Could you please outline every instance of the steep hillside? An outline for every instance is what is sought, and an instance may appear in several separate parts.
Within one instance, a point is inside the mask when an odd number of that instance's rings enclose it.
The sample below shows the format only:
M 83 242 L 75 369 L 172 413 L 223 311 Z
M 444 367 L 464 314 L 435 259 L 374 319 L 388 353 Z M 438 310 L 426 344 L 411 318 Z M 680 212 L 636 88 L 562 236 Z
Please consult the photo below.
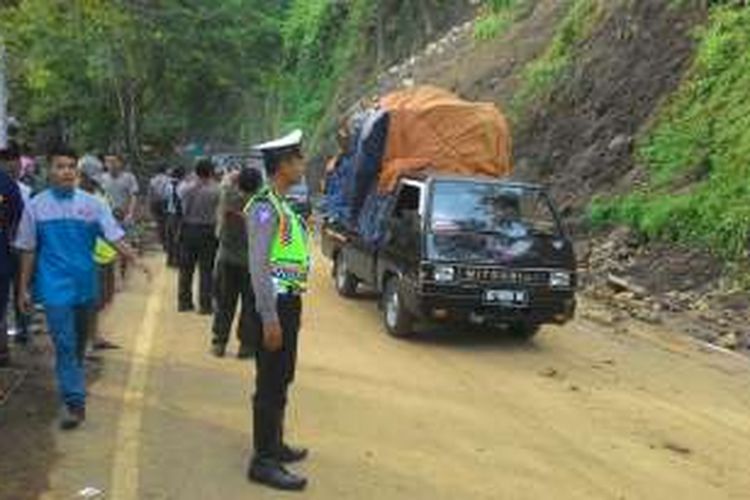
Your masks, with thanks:
M 642 188 L 615 201 L 604 201 L 595 208 L 594 218 L 600 221 L 612 220 L 631 224 L 649 238 L 663 237 L 710 247 L 719 255 L 731 259 L 739 259 L 746 256 L 748 249 L 748 229 L 750 225 L 750 187 L 747 182 L 750 174 L 750 103 L 747 98 L 750 80 L 750 8 L 715 8 L 706 28 L 700 32 L 698 50 L 688 78 L 658 115 L 653 126 L 640 139 L 636 148 L 636 158 L 645 178 Z
M 375 77 L 380 70 L 418 50 L 452 27 L 473 18 L 476 12 L 476 1 L 464 0 L 445 2 L 438 0 L 401 0 L 333 2 L 329 0 L 294 0 L 288 9 L 282 29 L 283 49 L 283 61 L 277 75 L 268 85 L 276 90 L 269 103 L 276 128 L 303 127 L 311 132 L 312 140 L 311 148 L 316 152 L 326 143 L 339 117 L 354 100 L 373 91 Z
M 674 313 L 690 319 L 700 332 L 733 348 L 749 337 L 746 299 L 738 286 L 749 281 L 744 270 L 750 224 L 750 186 L 747 182 L 750 135 L 747 90 L 750 86 L 750 9 L 737 2 L 696 2 L 673 0 L 523 0 L 489 3 L 474 23 L 463 22 L 379 74 L 376 89 L 381 93 L 407 84 L 434 83 L 455 90 L 468 98 L 494 101 L 513 118 L 517 177 L 546 183 L 562 208 L 566 221 L 581 244 L 581 254 L 591 271 L 589 282 L 596 295 L 622 305 L 623 309 L 657 322 Z M 619 277 L 612 287 L 611 275 Z

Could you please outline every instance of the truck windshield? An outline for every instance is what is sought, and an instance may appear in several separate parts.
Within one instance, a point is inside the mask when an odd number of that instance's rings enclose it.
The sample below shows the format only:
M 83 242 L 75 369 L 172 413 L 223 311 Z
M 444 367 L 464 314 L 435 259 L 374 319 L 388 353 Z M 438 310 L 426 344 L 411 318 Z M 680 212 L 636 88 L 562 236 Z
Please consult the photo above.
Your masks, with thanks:
M 534 235 L 558 236 L 561 231 L 547 196 L 542 190 L 526 187 L 506 185 L 494 182 L 480 183 L 482 182 L 440 181 L 435 184 L 432 203 L 430 226 L 431 232 L 435 234 L 464 233 L 473 233 L 496 234 L 511 238 L 523 238 Z

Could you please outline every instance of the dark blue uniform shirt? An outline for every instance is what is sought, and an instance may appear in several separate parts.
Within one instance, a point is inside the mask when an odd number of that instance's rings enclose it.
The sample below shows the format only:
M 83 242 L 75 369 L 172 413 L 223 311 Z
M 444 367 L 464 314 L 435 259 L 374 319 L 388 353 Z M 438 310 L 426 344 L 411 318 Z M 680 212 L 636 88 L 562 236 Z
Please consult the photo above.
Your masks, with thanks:
M 0 276 L 7 276 L 13 273 L 11 258 L 11 245 L 23 211 L 23 200 L 17 183 L 4 171 L 0 170 Z

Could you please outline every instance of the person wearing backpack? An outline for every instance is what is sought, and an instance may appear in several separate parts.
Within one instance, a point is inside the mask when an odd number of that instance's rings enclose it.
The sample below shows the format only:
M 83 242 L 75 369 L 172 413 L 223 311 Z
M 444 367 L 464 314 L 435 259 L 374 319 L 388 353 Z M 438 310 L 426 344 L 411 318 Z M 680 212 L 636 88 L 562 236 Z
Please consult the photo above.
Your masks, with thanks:
M 178 245 L 180 229 L 182 218 L 182 204 L 179 193 L 179 187 L 185 176 L 185 171 L 183 167 L 179 166 L 172 169 L 169 180 L 165 186 L 165 248 L 167 256 L 167 265 L 171 268 L 177 268 L 179 264 L 179 249 Z

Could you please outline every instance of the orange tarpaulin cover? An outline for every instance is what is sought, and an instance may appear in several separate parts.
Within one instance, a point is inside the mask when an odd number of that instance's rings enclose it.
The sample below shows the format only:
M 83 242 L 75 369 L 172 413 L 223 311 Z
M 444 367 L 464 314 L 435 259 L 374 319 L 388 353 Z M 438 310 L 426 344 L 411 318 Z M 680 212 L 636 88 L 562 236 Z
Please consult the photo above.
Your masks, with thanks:
M 381 99 L 381 106 L 389 112 L 390 118 L 387 145 L 381 168 L 379 186 L 381 192 L 388 192 L 395 188 L 399 177 L 408 172 L 428 168 L 441 172 L 474 175 L 480 174 L 498 177 L 510 174 L 512 170 L 510 128 L 505 118 L 494 104 L 465 101 L 445 90 L 434 87 L 424 86 L 396 92 Z

